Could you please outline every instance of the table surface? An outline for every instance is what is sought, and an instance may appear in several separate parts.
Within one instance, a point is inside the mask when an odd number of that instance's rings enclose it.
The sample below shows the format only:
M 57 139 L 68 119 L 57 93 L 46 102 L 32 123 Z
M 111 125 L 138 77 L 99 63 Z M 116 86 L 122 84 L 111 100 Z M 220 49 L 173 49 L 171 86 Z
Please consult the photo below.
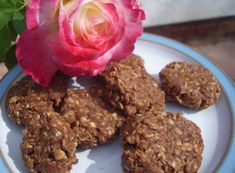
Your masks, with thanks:
M 195 50 L 204 55 L 210 59 L 226 73 L 230 76 L 230 77 L 235 83 L 235 69 L 234 71 L 235 65 L 235 39 L 233 38 L 229 38 L 216 42 L 212 42 L 212 43 L 207 40 L 201 41 L 203 40 L 193 40 L 190 42 L 187 44 Z

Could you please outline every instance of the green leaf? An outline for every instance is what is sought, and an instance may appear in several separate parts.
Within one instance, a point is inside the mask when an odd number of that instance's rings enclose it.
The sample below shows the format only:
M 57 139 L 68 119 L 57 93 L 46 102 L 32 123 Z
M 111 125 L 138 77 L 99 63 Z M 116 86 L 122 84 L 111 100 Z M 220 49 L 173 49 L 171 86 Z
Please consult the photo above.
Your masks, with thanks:
M 13 45 L 8 51 L 6 54 L 5 63 L 6 67 L 9 69 L 16 65 L 17 63 L 15 52 L 16 48 L 16 45 Z
M 6 53 L 9 49 L 11 45 L 11 35 L 8 25 L 5 25 L 0 31 L 0 59 L 2 62 L 5 58 L 5 55 Z
M 26 23 L 25 19 L 21 20 L 14 20 L 13 23 L 15 30 L 17 34 L 21 34 L 25 29 L 26 27 Z
M 24 17 L 25 11 L 23 8 L 22 10 L 18 11 L 20 12 L 14 13 L 13 19 L 13 23 L 16 33 L 19 34 L 23 32 L 25 30 L 26 26 L 26 22 Z
M 24 8 L 25 4 L 23 0 L 0 0 L 0 62 L 6 60 L 5 56 L 11 46 L 11 41 L 15 41 L 17 35 L 23 32 L 26 26 L 24 16 L 25 10 Z
M 4 13 L 0 12 L 0 31 L 5 25 L 9 24 L 8 23 L 11 19 L 11 14 L 9 13 Z
M 27 1 L 23 0 L 0 0 L 0 11 L 2 11 L 2 9 L 17 9 L 19 10 L 23 7 L 27 5 Z
M 9 20 L 8 27 L 11 34 L 11 38 L 10 36 L 11 41 L 15 41 L 16 37 L 17 37 L 17 33 L 14 26 L 12 19 L 10 22 Z
M 18 0 L 9 0 L 12 4 L 16 5 L 18 2 Z
M 18 12 L 14 12 L 13 15 L 13 20 L 23 20 L 24 18 L 24 16 L 21 12 L 17 11 Z
M 20 2 L 16 2 L 19 0 L 0 0 L 0 9 L 3 8 L 9 8 L 16 7 L 16 4 Z
M 18 11 L 18 9 L 16 5 L 16 0 L 12 1 L 14 0 L 0 0 L 0 31 L 5 25 L 9 24 L 8 23 L 11 19 L 14 13 Z
M 0 0 L 0 29 L 12 19 L 13 20 L 22 20 L 24 17 L 24 9 L 22 8 L 24 4 L 23 3 L 22 1 L 18 0 Z

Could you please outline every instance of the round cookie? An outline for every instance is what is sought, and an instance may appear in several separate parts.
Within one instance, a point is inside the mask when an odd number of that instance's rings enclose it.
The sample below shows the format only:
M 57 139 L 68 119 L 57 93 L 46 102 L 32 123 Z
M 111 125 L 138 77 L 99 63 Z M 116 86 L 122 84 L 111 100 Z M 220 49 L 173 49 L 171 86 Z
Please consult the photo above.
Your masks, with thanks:
M 164 111 L 165 103 L 165 95 L 163 91 L 159 88 L 156 80 L 153 76 L 148 73 L 144 67 L 144 62 L 142 58 L 136 55 L 132 54 L 127 58 L 120 61 L 114 61 L 109 63 L 106 68 L 105 71 L 100 74 L 101 79 L 105 84 L 103 95 L 102 97 L 114 108 L 123 111 L 127 117 L 135 116 L 137 114 L 142 113 L 149 110 L 153 107 L 159 111 Z
M 46 101 L 39 97 L 37 97 L 30 95 L 28 95 L 24 97 L 13 97 L 9 100 L 8 109 L 8 116 L 18 125 L 20 125 L 24 127 L 28 125 L 32 119 L 40 119 L 40 116 L 45 112 L 54 111 L 53 106 L 53 102 L 49 101 Z
M 189 64 L 185 62 L 172 62 L 162 69 L 160 73 L 160 77 L 163 91 L 165 91 L 167 100 L 175 101 L 182 105 L 186 107 L 197 109 L 201 109 L 206 108 L 213 104 L 217 102 L 221 93 L 221 89 L 219 83 L 210 71 L 199 65 L 195 65 Z
M 124 151 L 122 157 L 123 166 L 126 173 L 196 173 L 201 165 L 203 148 L 204 148 L 200 130 L 194 123 L 186 119 L 178 113 L 157 113 L 149 112 L 141 116 L 137 116 L 130 119 L 123 129 L 121 134 Z
M 90 93 L 83 89 L 68 89 L 67 94 L 64 100 L 61 111 L 62 116 L 68 121 L 77 136 L 78 146 L 82 148 L 88 148 L 97 146 L 99 144 L 103 144 L 108 142 L 114 138 L 117 134 L 119 129 L 123 124 L 124 118 L 120 116 L 115 112 L 108 108 L 100 98 L 97 98 L 91 95 Z
M 51 111 L 55 108 L 59 107 L 66 92 L 67 84 L 67 80 L 65 76 L 58 73 L 54 78 L 51 84 L 48 88 L 44 88 L 40 86 L 28 76 L 23 77 L 21 80 L 11 87 L 8 93 L 7 97 L 7 101 L 8 115 L 15 123 L 19 125 L 26 126 L 29 121 L 33 118 L 38 118 L 33 115 L 40 115 L 42 112 Z
M 49 173 L 47 172 L 54 173 L 61 173 L 70 172 L 71 168 L 72 168 L 72 164 L 77 162 L 75 155 L 77 144 L 76 136 L 73 131 L 65 120 L 58 113 L 48 112 L 38 120 L 33 119 L 27 127 L 23 131 L 23 141 L 21 145 L 22 157 L 26 167 L 28 168 L 31 173 Z

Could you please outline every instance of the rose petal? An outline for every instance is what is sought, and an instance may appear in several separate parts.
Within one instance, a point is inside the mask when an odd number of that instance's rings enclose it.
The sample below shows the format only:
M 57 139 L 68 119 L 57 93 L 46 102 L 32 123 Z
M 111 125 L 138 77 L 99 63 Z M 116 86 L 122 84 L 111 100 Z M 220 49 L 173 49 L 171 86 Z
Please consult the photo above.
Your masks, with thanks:
M 122 2 L 123 4 L 124 9 L 126 16 L 126 21 L 125 32 L 123 37 L 121 41 L 113 48 L 114 50 L 112 60 L 119 60 L 125 58 L 129 55 L 131 54 L 134 49 L 134 45 L 138 37 L 142 34 L 143 30 L 142 24 L 141 21 L 145 16 L 143 10 L 139 7 L 136 0 L 128 1 L 123 0 L 119 2 Z M 134 10 L 132 9 L 135 8 Z
M 131 17 L 131 16 L 134 18 L 129 18 L 129 21 L 136 21 L 136 19 L 140 20 L 144 20 L 145 18 L 145 14 L 138 0 L 133 0 L 125 1 L 127 0 L 122 0 L 120 1 L 119 1 L 125 9 L 124 10 L 127 15 L 127 17 Z M 138 17 L 135 16 L 137 15 L 130 15 L 130 13 L 134 13 L 137 14 Z
M 33 79 L 34 80 L 43 86 L 48 86 L 51 80 L 58 69 L 54 64 L 54 63 L 51 58 L 53 56 L 50 47 L 48 47 L 47 41 L 46 41 L 49 34 L 48 32 L 49 28 L 48 26 L 44 25 L 45 26 L 40 26 L 40 27 L 30 31 L 26 31 L 21 35 L 17 45 L 16 52 L 17 59 L 19 64 L 22 68 L 25 73 L 31 75 Z
M 114 50 L 112 60 L 119 60 L 125 58 L 132 53 L 134 49 L 134 45 L 138 37 L 142 34 L 143 30 L 141 22 L 139 25 L 135 24 L 135 28 L 131 27 L 134 26 L 130 23 L 128 23 L 126 27 L 125 33 L 121 41 L 113 48 Z
M 110 23 L 115 24 L 114 28 L 117 30 L 114 30 L 108 35 L 101 37 L 97 36 L 95 39 L 93 35 L 86 35 L 83 39 L 79 39 L 77 35 L 75 35 L 73 27 L 75 15 L 80 6 L 80 4 L 77 5 L 74 9 L 69 16 L 68 20 L 62 3 L 60 6 L 59 24 L 60 28 L 60 39 L 62 43 L 64 48 L 70 50 L 74 56 L 76 56 L 77 61 L 95 59 L 98 57 L 102 56 L 107 50 L 113 47 L 116 43 L 120 41 L 125 31 L 125 20 L 123 14 L 117 14 L 117 11 L 113 3 L 100 3 L 100 5 L 103 9 L 104 10 L 104 14 L 108 15 L 109 13 Z M 61 61 L 68 62 L 66 61 L 71 61 L 69 56 L 65 58 L 61 57 Z M 111 21 L 114 20 L 116 21 Z
M 76 61 L 77 57 L 74 56 L 70 51 L 66 49 L 60 44 L 58 42 L 50 41 L 50 46 L 52 47 L 53 53 L 57 56 L 53 56 L 53 60 L 56 65 L 59 69 L 61 71 L 71 76 L 83 75 L 87 75 L 92 76 L 96 75 L 103 70 L 104 70 L 107 63 L 111 58 L 112 56 L 112 49 L 111 49 L 108 51 L 102 56 L 98 57 L 95 59 L 86 60 Z M 70 62 L 66 63 L 60 60 L 65 57 L 66 57 L 71 60 Z
M 99 5 L 103 12 L 106 17 L 107 21 L 109 25 L 107 33 L 102 34 L 92 35 L 86 39 L 84 40 L 91 44 L 92 45 L 93 45 L 98 49 L 103 51 L 104 52 L 113 47 L 116 43 L 120 41 L 125 31 L 125 18 L 123 14 L 118 14 L 117 8 L 116 8 L 115 4 L 109 3 L 99 3 Z
M 77 56 L 77 61 L 79 61 L 83 59 L 88 59 L 92 57 L 92 58 L 97 56 L 98 52 L 98 51 L 91 48 L 87 48 L 83 45 L 77 41 L 76 41 L 73 29 L 73 19 L 75 12 L 73 11 L 68 20 L 67 18 L 64 9 L 62 1 L 60 4 L 59 19 L 59 24 L 60 30 L 59 32 L 60 40 L 64 47 L 72 52 L 74 56 Z M 67 60 L 70 61 L 69 58 L 71 57 L 60 57 L 62 58 L 61 61 L 65 61 L 66 64 Z M 76 10 L 78 9 L 80 4 L 78 4 L 74 10 Z
M 58 0 L 30 0 L 26 11 L 26 15 L 27 29 L 30 30 L 35 28 L 36 27 L 40 24 L 47 20 L 48 20 L 48 18 L 52 16 L 52 11 L 55 10 L 56 5 Z

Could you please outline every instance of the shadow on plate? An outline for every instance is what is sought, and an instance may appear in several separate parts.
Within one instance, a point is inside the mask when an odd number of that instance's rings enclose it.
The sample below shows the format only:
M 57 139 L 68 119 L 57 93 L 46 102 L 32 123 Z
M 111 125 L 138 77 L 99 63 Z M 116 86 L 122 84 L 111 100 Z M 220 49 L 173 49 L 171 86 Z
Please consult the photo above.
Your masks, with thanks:
M 22 131 L 23 129 L 19 126 L 18 126 L 12 121 L 10 119 L 7 114 L 5 104 L 2 104 L 2 117 L 6 125 L 10 130 L 7 135 L 6 144 L 8 147 L 8 156 L 11 158 L 14 163 L 15 167 L 20 171 L 18 172 L 26 173 L 28 172 L 25 166 L 21 156 L 21 152 L 20 145 L 22 141 L 22 136 L 23 138 Z M 2 102 L 5 103 L 5 102 L 6 101 Z
M 191 115 L 199 112 L 200 110 L 199 111 L 197 110 L 192 109 L 184 107 L 185 106 L 180 105 L 177 103 L 171 102 L 167 102 L 165 106 L 165 111 L 170 112 L 178 112 L 182 114 L 183 115 Z
M 94 163 L 90 165 L 87 169 L 85 173 L 121 173 L 123 172 L 121 162 L 122 149 L 120 145 L 120 140 L 119 138 L 115 138 L 110 144 L 101 145 L 98 147 L 94 149 L 92 149 L 88 155 L 88 159 L 93 160 L 94 162 Z
M 73 85 L 74 86 L 84 88 L 88 90 L 89 90 L 90 87 L 95 85 L 99 85 L 100 83 L 100 79 L 99 81 L 98 77 L 81 76 L 77 77 L 76 77 L 75 81 L 78 82 Z
M 152 75 L 157 81 L 159 87 L 160 85 L 160 81 L 159 74 L 154 74 Z

